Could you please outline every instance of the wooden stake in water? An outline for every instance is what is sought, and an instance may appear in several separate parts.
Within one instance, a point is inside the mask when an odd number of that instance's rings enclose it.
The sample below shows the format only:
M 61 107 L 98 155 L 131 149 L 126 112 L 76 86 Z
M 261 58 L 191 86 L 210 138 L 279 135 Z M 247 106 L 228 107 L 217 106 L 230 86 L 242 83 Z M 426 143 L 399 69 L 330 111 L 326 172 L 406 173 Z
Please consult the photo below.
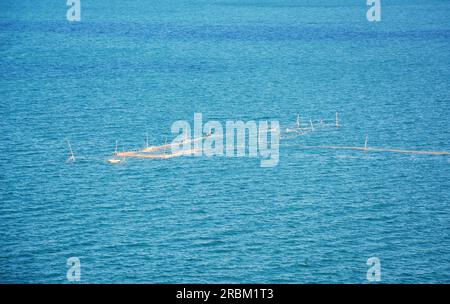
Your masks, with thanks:
M 336 127 L 339 128 L 339 114 L 340 113 L 336 112 Z
M 313 123 L 311 117 L 310 120 L 311 131 L 314 131 L 314 128 Z
M 297 122 L 296 120 L 297 126 L 298 127 L 296 128 L 301 129 L 301 125 L 300 116 L 298 113 L 297 118 Z
M 73 151 L 69 140 L 67 140 L 67 141 L 69 148 L 70 152 L 70 156 L 67 161 L 68 162 L 73 162 L 75 161 L 75 157 Z
M 364 149 L 367 150 L 368 148 L 368 135 L 366 135 Z

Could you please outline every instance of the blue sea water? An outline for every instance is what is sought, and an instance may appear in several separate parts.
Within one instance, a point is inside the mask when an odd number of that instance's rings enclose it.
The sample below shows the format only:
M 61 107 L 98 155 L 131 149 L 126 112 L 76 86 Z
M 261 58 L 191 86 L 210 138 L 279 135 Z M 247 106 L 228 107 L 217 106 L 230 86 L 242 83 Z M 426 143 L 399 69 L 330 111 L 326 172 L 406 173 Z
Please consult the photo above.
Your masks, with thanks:
M 82 1 L 81 23 L 66 21 L 66 1 L 0 1 L 0 283 L 66 283 L 67 258 L 80 257 L 82 283 L 366 283 L 368 257 L 380 258 L 383 283 L 450 283 L 450 157 L 334 150 L 302 149 L 300 145 L 333 145 L 362 146 L 367 134 L 370 146 L 450 152 L 450 2 L 441 0 L 382 0 L 382 22 L 372 23 L 366 20 L 366 0 L 236 0 Z M 192 120 L 195 112 L 203 113 L 203 120 L 278 120 L 283 128 L 294 125 L 297 113 L 305 117 L 332 119 L 338 110 L 342 126 L 280 140 L 280 163 L 274 168 L 261 168 L 259 158 L 185 157 L 162 160 L 128 159 L 126 164 L 115 166 L 107 163 L 117 139 L 121 148 L 143 147 L 147 131 L 151 145 L 173 138 L 169 128 L 176 119 Z M 67 165 L 68 150 L 66 140 L 70 140 L 78 160 Z

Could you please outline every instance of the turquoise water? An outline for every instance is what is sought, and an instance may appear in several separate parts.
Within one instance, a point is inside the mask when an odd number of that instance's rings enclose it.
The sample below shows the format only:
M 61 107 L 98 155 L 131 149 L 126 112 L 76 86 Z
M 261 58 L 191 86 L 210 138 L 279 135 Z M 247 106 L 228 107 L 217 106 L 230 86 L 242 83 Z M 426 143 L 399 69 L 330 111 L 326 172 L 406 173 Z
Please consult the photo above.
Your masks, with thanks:
M 139 282 L 176 283 L 365 283 L 368 257 L 380 257 L 383 283 L 450 282 L 450 157 L 333 150 L 304 150 L 300 145 L 341 145 L 362 146 L 367 134 L 370 146 L 450 152 L 450 3 L 442 0 L 382 1 L 382 22 L 367 22 L 365 0 L 271 1 L 258 0 L 184 1 L 82 1 L 81 23 L 67 22 L 65 1 L 1 1 L 0 6 L 0 254 L 0 282 L 65 283 L 68 257 L 81 258 L 81 283 Z M 251 158 L 187 157 L 159 160 L 128 159 L 125 165 L 113 166 L 107 163 L 117 139 L 121 148 L 142 147 L 147 131 L 151 145 L 173 138 L 169 127 L 178 119 L 192 120 L 194 112 L 202 112 L 204 121 L 277 119 L 284 128 L 294 125 L 297 112 L 306 117 L 333 119 L 336 111 L 340 113 L 342 128 L 319 131 L 300 137 L 282 137 L 278 167 L 260 168 L 260 160 Z M 70 139 L 78 159 L 74 164 L 65 164 L 68 154 L 66 140 Z

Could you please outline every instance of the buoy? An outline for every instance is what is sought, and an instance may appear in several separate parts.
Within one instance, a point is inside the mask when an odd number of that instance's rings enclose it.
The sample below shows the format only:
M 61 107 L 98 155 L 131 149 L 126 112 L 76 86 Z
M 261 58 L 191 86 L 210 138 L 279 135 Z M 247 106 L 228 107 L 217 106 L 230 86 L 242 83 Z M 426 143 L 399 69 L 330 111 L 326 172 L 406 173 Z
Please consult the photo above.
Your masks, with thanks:
M 112 164 L 117 164 L 121 162 L 121 160 L 120 159 L 112 158 L 107 160 L 109 161 L 108 162 Z

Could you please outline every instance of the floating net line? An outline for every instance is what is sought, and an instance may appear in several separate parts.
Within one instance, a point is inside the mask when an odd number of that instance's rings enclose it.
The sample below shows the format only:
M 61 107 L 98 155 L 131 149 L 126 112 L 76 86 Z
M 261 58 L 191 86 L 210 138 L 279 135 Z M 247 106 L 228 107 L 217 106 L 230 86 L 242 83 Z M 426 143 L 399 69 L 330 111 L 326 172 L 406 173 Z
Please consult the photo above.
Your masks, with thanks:
M 201 151 L 199 148 L 184 149 L 176 152 L 171 151 L 167 154 L 167 150 L 178 146 L 182 146 L 208 139 L 216 140 L 225 137 L 227 133 L 223 134 L 210 134 L 192 139 L 188 138 L 180 141 L 170 143 L 166 143 L 162 145 L 148 146 L 148 134 L 146 147 L 138 149 L 129 150 L 120 152 L 117 151 L 117 140 L 116 143 L 116 148 L 112 158 L 107 160 L 111 163 L 118 163 L 123 161 L 127 158 L 156 159 L 167 159 L 184 156 L 192 155 Z M 310 118 L 306 125 L 302 121 L 300 115 L 297 115 L 296 125 L 282 129 L 269 129 L 268 132 L 278 132 L 281 138 L 292 139 L 298 137 L 303 136 L 323 128 L 329 128 L 333 127 L 338 129 L 342 126 L 339 119 L 339 114 L 337 111 L 335 120 L 324 119 L 316 120 Z M 368 147 L 368 138 L 366 135 L 366 141 L 364 147 L 358 146 L 317 145 L 300 145 L 299 148 L 306 149 L 322 149 L 345 150 L 351 150 L 369 152 L 380 152 L 425 155 L 442 155 L 449 156 L 450 152 L 444 151 L 435 151 L 413 150 L 394 148 Z M 85 157 L 75 157 L 71 144 L 67 141 L 70 153 L 67 162 L 73 162 L 77 159 L 88 159 Z M 121 160 L 114 157 L 121 157 Z M 164 150 L 161 154 L 160 150 Z
M 309 146 L 301 145 L 300 148 L 309 149 L 323 149 L 346 150 L 353 150 L 369 152 L 383 152 L 400 153 L 407 154 L 428 155 L 450 155 L 450 152 L 444 151 L 435 151 L 413 150 L 398 149 L 390 148 L 367 147 L 347 146 Z

